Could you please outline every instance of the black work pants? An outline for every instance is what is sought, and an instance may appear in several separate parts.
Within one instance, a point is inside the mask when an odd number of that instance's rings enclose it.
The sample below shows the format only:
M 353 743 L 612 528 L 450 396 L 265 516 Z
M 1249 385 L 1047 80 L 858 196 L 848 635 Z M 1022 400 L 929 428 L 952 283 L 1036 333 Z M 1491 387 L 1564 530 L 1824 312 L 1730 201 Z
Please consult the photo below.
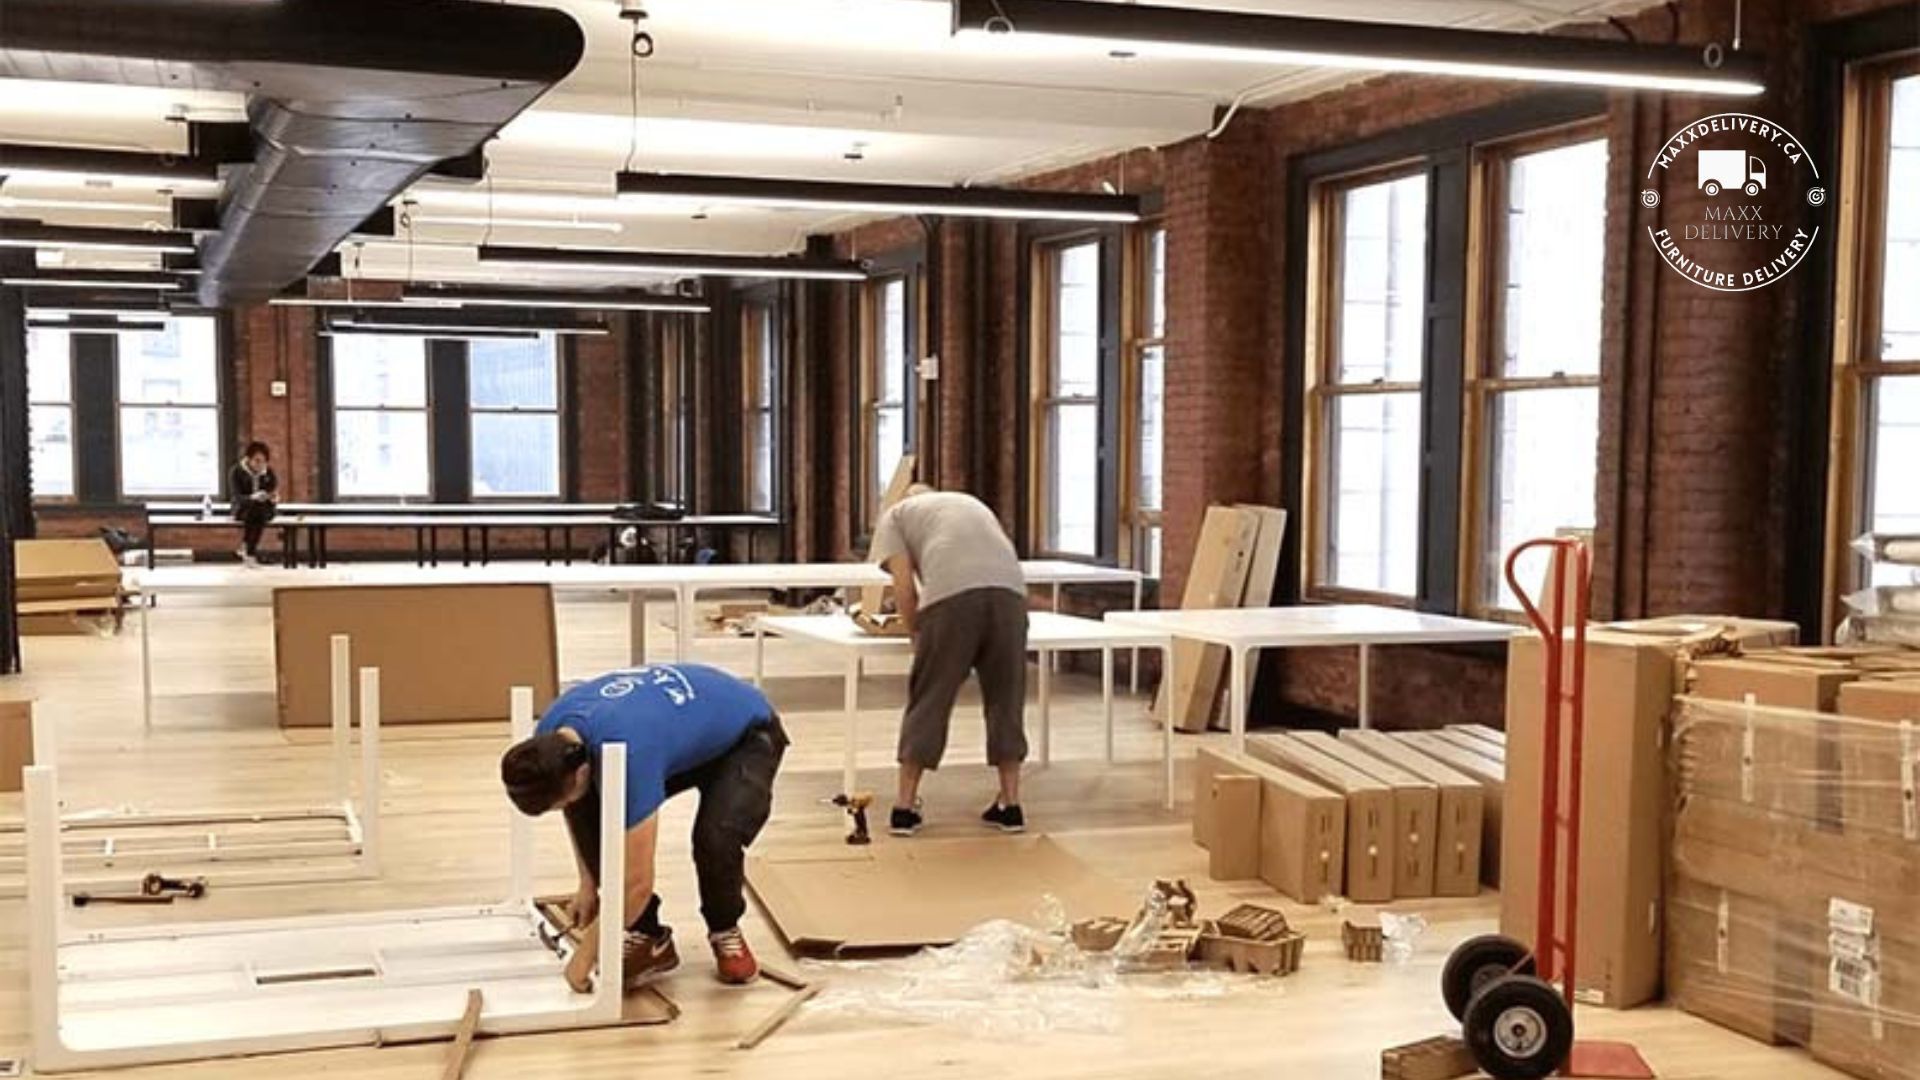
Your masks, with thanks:
M 241 502 L 235 514 L 243 528 L 243 549 L 247 555 L 257 557 L 266 527 L 275 515 L 275 505 L 270 501 L 250 501 Z
M 695 769 L 668 778 L 668 799 L 694 788 L 701 793 L 692 832 L 692 849 L 701 900 L 701 912 L 710 933 L 734 929 L 745 911 L 745 853 L 770 817 L 773 782 L 789 741 L 777 715 L 751 728 L 723 755 Z M 599 885 L 600 807 L 600 779 L 597 765 L 589 793 L 563 810 L 570 835 L 582 863 Z M 643 913 L 628 913 L 631 929 L 656 936 L 661 930 L 657 892 Z

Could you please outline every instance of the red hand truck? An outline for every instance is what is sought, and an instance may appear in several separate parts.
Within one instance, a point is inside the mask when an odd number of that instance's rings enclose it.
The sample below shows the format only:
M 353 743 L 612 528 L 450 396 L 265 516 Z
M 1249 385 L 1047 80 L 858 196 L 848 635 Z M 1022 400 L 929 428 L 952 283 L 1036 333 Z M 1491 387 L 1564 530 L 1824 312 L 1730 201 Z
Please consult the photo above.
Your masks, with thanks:
M 1650 1080 L 1654 1075 L 1632 1045 L 1575 1041 L 1574 1032 L 1583 769 L 1585 664 L 1590 561 L 1585 543 L 1573 538 L 1528 540 L 1512 550 L 1505 561 L 1505 579 L 1541 640 L 1544 681 L 1542 796 L 1537 888 L 1536 939 L 1532 947 L 1497 933 L 1467 940 L 1450 955 L 1442 976 L 1443 996 L 1451 1013 L 1462 1023 L 1464 1040 L 1480 1068 L 1496 1080 L 1534 1080 L 1554 1074 L 1610 1080 Z M 1538 548 L 1552 552 L 1545 612 L 1519 581 L 1515 569 L 1521 556 Z M 1566 895 L 1562 904 L 1559 873 L 1564 839 Z M 1561 781 L 1563 745 L 1567 770 L 1564 800 Z

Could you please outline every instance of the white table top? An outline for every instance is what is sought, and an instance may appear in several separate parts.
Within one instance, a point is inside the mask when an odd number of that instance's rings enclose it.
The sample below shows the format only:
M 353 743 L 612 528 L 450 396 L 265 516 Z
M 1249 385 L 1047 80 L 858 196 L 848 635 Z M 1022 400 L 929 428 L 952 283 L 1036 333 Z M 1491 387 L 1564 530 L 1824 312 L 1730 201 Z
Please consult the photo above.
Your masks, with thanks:
M 464 513 L 447 512 L 362 514 L 346 513 L 279 513 L 269 525 L 273 527 L 403 528 L 442 527 L 536 528 L 583 527 L 703 527 L 740 525 L 777 526 L 780 520 L 762 515 L 702 515 L 670 520 L 634 521 L 605 514 L 569 513 L 506 513 L 498 511 L 470 510 Z M 156 514 L 149 519 L 153 525 L 170 528 L 233 526 L 239 523 L 230 517 Z
M 469 514 L 485 511 L 509 514 L 611 514 L 623 504 L 608 503 L 530 502 L 423 503 L 352 501 L 336 503 L 282 502 L 279 507 L 286 513 L 436 514 Z M 149 516 L 198 516 L 203 508 L 200 502 L 153 502 L 145 505 Z M 212 504 L 216 513 L 225 513 L 231 505 L 225 500 L 215 500 Z
M 1371 605 L 1305 605 L 1291 607 L 1109 612 L 1105 618 L 1111 622 L 1230 647 L 1248 648 L 1336 646 L 1341 645 L 1488 642 L 1505 641 L 1520 631 L 1515 626 Z
M 1166 633 L 1122 626 L 1114 623 L 1044 611 L 1029 611 L 1028 650 L 1066 651 L 1105 648 L 1152 647 L 1162 645 L 1169 639 Z M 845 614 L 820 615 L 769 615 L 757 617 L 756 624 L 768 634 L 863 651 L 911 652 L 912 643 L 909 637 L 868 634 Z

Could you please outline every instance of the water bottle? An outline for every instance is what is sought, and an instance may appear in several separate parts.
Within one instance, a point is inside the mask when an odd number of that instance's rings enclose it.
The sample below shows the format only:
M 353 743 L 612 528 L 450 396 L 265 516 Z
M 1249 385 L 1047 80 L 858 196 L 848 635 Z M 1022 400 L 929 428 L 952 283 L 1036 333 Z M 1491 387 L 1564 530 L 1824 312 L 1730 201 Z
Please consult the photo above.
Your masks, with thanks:
M 201 510 L 201 516 L 203 520 L 211 519 L 213 510 L 212 503 L 212 499 L 210 494 L 203 494 L 203 500 Z

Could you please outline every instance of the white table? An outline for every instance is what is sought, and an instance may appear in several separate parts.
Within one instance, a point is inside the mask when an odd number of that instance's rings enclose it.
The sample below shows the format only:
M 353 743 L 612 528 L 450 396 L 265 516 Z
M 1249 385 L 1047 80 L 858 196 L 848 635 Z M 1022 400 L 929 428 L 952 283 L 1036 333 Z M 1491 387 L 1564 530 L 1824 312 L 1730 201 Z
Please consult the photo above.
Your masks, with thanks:
M 629 597 L 629 662 L 644 664 L 645 604 L 649 595 L 665 593 L 674 597 L 676 626 L 675 660 L 687 661 L 694 640 L 696 603 L 703 592 L 805 588 L 856 588 L 890 583 L 890 575 L 868 563 L 824 562 L 795 564 L 652 564 L 554 566 L 530 563 L 451 567 L 422 567 L 396 562 L 301 569 L 212 565 L 127 570 L 124 577 L 127 588 L 141 595 L 137 617 L 141 636 L 143 717 L 151 725 L 152 667 L 148 604 L 165 595 L 241 595 L 293 588 L 500 584 L 547 584 L 558 593 L 626 593 Z M 1065 585 L 1131 583 L 1136 611 L 1142 596 L 1142 575 L 1134 571 L 1056 560 L 1040 560 L 1021 563 L 1030 584 L 1051 587 L 1053 605 L 1057 608 Z
M 1423 613 L 1401 608 L 1370 605 L 1309 605 L 1291 607 L 1112 612 L 1105 617 L 1110 622 L 1225 647 L 1230 652 L 1230 727 L 1236 747 L 1244 747 L 1248 688 L 1247 673 L 1251 655 L 1262 649 L 1358 646 L 1358 722 L 1362 728 L 1370 726 L 1370 650 L 1377 645 L 1505 642 L 1519 630 L 1511 625 Z M 1169 723 L 1173 709 L 1165 709 Z
M 1172 639 L 1161 632 L 1044 611 L 1029 612 L 1028 650 L 1037 656 L 1039 672 L 1040 761 L 1043 768 L 1050 764 L 1051 659 L 1056 653 L 1099 650 L 1102 657 L 1102 695 L 1106 729 L 1105 758 L 1110 764 L 1114 758 L 1113 656 L 1117 649 L 1161 648 L 1168 672 L 1173 668 Z M 862 630 L 846 615 L 801 615 L 793 616 L 763 616 L 755 620 L 755 684 L 764 680 L 765 637 L 770 634 L 834 648 L 842 654 L 844 673 L 845 748 L 843 762 L 843 792 L 853 794 L 858 786 L 859 679 L 868 657 L 911 655 L 914 645 L 908 637 L 872 635 Z M 1163 721 L 1163 756 L 1165 776 L 1165 805 L 1172 807 L 1173 773 L 1172 728 L 1170 715 Z

